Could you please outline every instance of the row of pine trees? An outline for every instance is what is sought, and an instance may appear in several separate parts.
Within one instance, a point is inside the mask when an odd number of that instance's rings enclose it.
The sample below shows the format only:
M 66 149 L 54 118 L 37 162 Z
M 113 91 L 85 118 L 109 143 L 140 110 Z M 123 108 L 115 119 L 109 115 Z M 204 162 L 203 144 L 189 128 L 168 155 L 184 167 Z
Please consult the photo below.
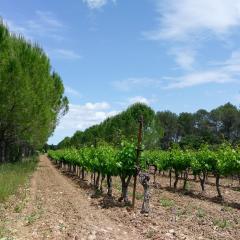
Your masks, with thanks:
M 64 87 L 60 76 L 52 70 L 48 56 L 44 52 L 38 45 L 27 41 L 23 37 L 11 33 L 2 21 L 0 24 L 0 162 L 13 161 L 18 160 L 33 153 L 36 149 L 40 149 L 46 142 L 48 138 L 53 132 L 60 116 L 66 112 L 68 108 L 68 100 L 64 95 Z

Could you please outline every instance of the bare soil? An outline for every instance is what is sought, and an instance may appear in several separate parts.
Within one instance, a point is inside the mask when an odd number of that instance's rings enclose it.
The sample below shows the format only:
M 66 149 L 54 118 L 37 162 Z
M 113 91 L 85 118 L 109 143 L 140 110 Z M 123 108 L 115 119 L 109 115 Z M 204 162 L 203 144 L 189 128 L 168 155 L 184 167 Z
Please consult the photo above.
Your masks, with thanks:
M 87 181 L 83 181 L 73 174 L 56 168 L 46 157 L 42 155 L 38 169 L 33 176 L 23 204 L 18 201 L 4 211 L 4 222 L 7 227 L 8 235 L 13 237 L 12 239 L 106 239 L 151 239 L 166 240 L 170 239 L 201 240 L 205 239 L 226 240 L 235 240 L 240 239 L 240 199 L 239 182 L 221 178 L 221 189 L 224 196 L 223 202 L 216 198 L 216 190 L 214 184 L 214 178 L 209 177 L 205 193 L 201 193 L 199 182 L 189 181 L 187 191 L 182 190 L 183 181 L 180 181 L 177 192 L 173 192 L 169 187 L 169 177 L 157 176 L 157 184 L 151 186 L 151 212 L 144 215 L 140 213 L 143 195 L 143 189 L 138 183 L 136 206 L 134 211 L 130 208 L 117 201 L 121 190 L 121 185 L 118 178 L 114 178 L 113 185 L 113 198 L 109 198 L 105 193 L 92 197 L 94 192 L 90 183 L 90 175 L 86 176 Z M 132 184 L 129 190 L 129 198 L 131 199 Z M 106 182 L 103 187 L 106 193 Z M 22 206 L 19 211 L 18 205 Z
M 4 224 L 7 239 L 29 240 L 34 239 L 79 239 L 83 240 L 106 239 L 141 239 L 141 237 L 134 228 L 125 224 L 114 221 L 106 215 L 104 209 L 91 206 L 91 198 L 87 195 L 85 191 L 78 186 L 70 179 L 63 175 L 54 167 L 46 156 L 41 156 L 39 165 L 37 170 L 34 174 L 31 181 L 30 187 L 27 192 L 27 195 L 23 203 L 17 205 L 14 203 L 4 211 L 1 211 L 1 219 Z M 21 210 L 21 204 L 24 205 Z

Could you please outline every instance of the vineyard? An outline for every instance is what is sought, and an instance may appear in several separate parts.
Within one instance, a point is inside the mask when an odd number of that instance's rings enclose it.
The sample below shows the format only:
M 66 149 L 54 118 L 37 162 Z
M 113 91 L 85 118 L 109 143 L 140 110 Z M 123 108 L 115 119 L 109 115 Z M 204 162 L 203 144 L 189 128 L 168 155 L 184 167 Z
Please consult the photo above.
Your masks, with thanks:
M 108 144 L 77 149 L 73 148 L 54 150 L 49 150 L 48 157 L 65 173 L 86 189 L 92 198 L 91 203 L 98 207 L 102 206 L 105 213 L 120 222 L 125 221 L 130 226 L 134 226 L 145 238 L 159 239 L 160 235 L 164 239 L 194 239 L 189 236 L 190 232 L 194 232 L 196 239 L 234 239 L 238 238 L 240 199 L 239 191 L 240 149 L 232 147 L 226 143 L 214 149 L 207 145 L 203 145 L 199 150 L 182 150 L 176 146 L 169 150 L 146 150 L 142 151 L 138 167 L 136 167 L 137 145 L 124 141 L 120 147 L 114 147 Z M 131 202 L 134 189 L 133 180 L 137 168 L 139 183 L 137 187 L 136 198 L 137 199 L 136 210 L 132 210 Z M 142 172 L 151 178 L 147 184 L 149 188 L 146 197 L 145 186 L 142 181 Z M 150 197 L 150 210 L 142 207 Z M 123 211 L 122 206 L 126 206 L 127 212 Z
M 240 95 L 239 89 L 240 59 L 237 30 L 240 17 L 240 1 L 200 1 L 196 4 L 194 0 L 182 1 L 138 1 L 138 12 L 134 1 L 103 0 L 82 0 L 69 3 L 65 1 L 27 1 L 14 2 L 2 1 L 0 21 L 0 240 L 14 239 L 135 240 L 151 239 L 156 240 L 240 240 Z
M 156 183 L 156 172 L 167 171 L 169 172 L 169 183 L 172 188 L 172 177 L 174 176 L 173 189 L 177 190 L 178 184 L 180 177 L 184 179 L 183 189 L 186 190 L 189 173 L 193 175 L 195 180 L 199 179 L 200 185 L 203 192 L 205 191 L 205 187 L 206 181 L 209 175 L 213 175 L 215 178 L 215 183 L 217 192 L 217 196 L 221 199 L 223 198 L 220 186 L 220 179 L 223 177 L 229 177 L 239 179 L 240 175 L 240 149 L 234 149 L 229 145 L 223 145 L 216 150 L 210 150 L 208 146 L 204 145 L 199 151 L 175 149 L 168 151 L 147 151 L 142 154 L 140 164 L 141 171 L 148 171 L 150 165 L 154 167 L 154 178 L 153 182 Z M 128 188 L 131 178 L 135 174 L 136 162 L 136 146 L 130 143 L 124 142 L 119 150 L 110 146 L 90 147 L 83 148 L 79 150 L 75 149 L 67 149 L 48 152 L 49 157 L 54 160 L 62 166 L 70 170 L 78 173 L 84 180 L 85 171 L 92 173 L 94 177 L 93 182 L 96 190 L 102 190 L 102 183 L 106 176 L 107 178 L 107 189 L 108 195 L 112 196 L 112 186 L 111 184 L 113 176 L 119 176 L 122 184 L 122 191 L 120 199 L 127 203 L 129 202 L 128 195 Z

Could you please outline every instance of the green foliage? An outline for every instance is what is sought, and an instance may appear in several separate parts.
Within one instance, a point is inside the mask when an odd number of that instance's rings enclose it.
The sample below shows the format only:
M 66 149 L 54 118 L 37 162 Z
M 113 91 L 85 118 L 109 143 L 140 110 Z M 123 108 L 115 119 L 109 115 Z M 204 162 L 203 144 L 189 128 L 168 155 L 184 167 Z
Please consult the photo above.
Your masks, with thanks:
M 172 200 L 166 198 L 162 198 L 161 200 L 160 198 L 160 205 L 164 207 L 173 207 L 175 204 L 176 203 Z
M 207 173 L 208 172 L 213 172 L 216 168 L 216 163 L 217 161 L 216 154 L 213 150 L 212 152 L 207 145 L 203 145 L 196 153 L 196 157 L 192 159 L 191 163 L 191 167 L 193 171 L 195 174 L 199 174 L 203 172 Z
M 226 176 L 237 174 L 239 174 L 240 172 L 240 163 L 239 152 L 231 147 L 230 145 L 223 144 L 217 152 L 217 159 L 218 157 L 217 165 L 217 169 L 220 174 Z
M 13 163 L 3 164 L 0 165 L 0 202 L 2 202 L 6 200 L 9 196 L 15 193 L 20 185 L 24 184 L 26 180 L 29 176 L 34 170 L 37 164 L 37 162 L 35 158 L 30 158 L 32 159 L 27 159 L 22 162 Z
M 48 156 L 53 159 L 59 162 L 62 162 L 66 164 L 76 165 L 87 170 L 91 172 L 98 172 L 104 175 L 115 176 L 119 176 L 124 177 L 131 176 L 135 173 L 136 165 L 136 147 L 134 144 L 127 142 L 123 142 L 120 149 L 115 149 L 111 146 L 107 145 L 99 146 L 97 148 L 91 147 L 85 147 L 78 150 L 76 149 L 52 150 L 48 150 Z
M 116 159 L 116 163 L 118 167 L 118 169 L 119 175 L 124 176 L 130 176 L 134 174 L 136 167 L 136 148 L 135 144 L 126 142 L 123 142 L 121 145 L 121 149 L 117 152 Z
M 136 103 L 131 106 L 124 111 L 112 117 L 107 118 L 106 120 L 99 124 L 90 127 L 83 132 L 78 130 L 71 138 L 66 138 L 58 144 L 58 148 L 66 148 L 71 147 L 80 148 L 86 146 L 90 147 L 91 146 L 101 145 L 103 142 L 108 143 L 116 147 L 120 147 L 123 140 L 129 141 L 136 140 L 139 124 L 139 119 L 141 115 L 144 121 L 143 128 L 144 137 L 143 139 L 145 147 L 150 148 L 156 146 L 158 140 L 161 136 L 161 128 L 156 122 L 155 116 L 155 112 L 151 108 L 144 104 L 140 103 Z
M 0 23 L 0 114 L 0 162 L 11 160 L 17 160 L 24 155 L 30 155 L 34 150 L 42 147 L 54 130 L 59 119 L 68 109 L 68 99 L 63 95 L 64 89 L 60 76 L 56 73 L 52 72 L 50 62 L 47 56 L 41 48 L 35 44 L 28 42 L 22 37 L 10 33 L 3 23 Z
M 228 220 L 226 219 L 215 219 L 213 222 L 214 225 L 218 227 L 223 229 L 226 228 L 230 227 L 230 224 Z
M 174 146 L 171 150 L 165 151 L 161 150 L 145 151 L 141 154 L 140 169 L 148 169 L 149 165 L 153 165 L 157 167 L 158 170 L 163 171 L 173 169 L 177 175 L 191 171 L 195 174 L 201 176 L 204 178 L 201 183 L 201 186 L 205 184 L 205 178 L 208 173 L 215 175 L 216 177 L 238 175 L 240 174 L 240 148 L 234 149 L 230 145 L 225 143 L 215 150 L 210 149 L 208 145 L 202 145 L 198 151 L 190 150 L 181 150 L 178 146 Z M 116 149 L 109 145 L 105 144 L 97 147 L 84 147 L 80 149 L 69 149 L 53 151 L 52 150 L 48 151 L 48 155 L 55 160 L 72 165 L 77 165 L 92 172 L 98 172 L 103 175 L 116 176 L 120 176 L 122 178 L 130 177 L 134 175 L 136 167 L 136 145 L 130 142 L 124 141 L 119 149 Z

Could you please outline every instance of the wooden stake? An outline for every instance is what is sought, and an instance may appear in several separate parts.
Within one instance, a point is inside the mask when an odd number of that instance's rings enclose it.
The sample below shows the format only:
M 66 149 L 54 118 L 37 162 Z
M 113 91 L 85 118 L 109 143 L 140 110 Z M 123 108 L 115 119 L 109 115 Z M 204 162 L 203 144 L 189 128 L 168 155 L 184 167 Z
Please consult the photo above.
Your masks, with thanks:
M 142 139 L 143 123 L 143 116 L 141 116 L 139 120 L 139 124 L 138 139 L 137 150 L 136 148 L 137 152 L 136 163 L 136 168 L 134 176 L 133 194 L 132 197 L 132 207 L 134 210 L 135 206 L 135 199 L 136 193 L 137 177 L 139 169 L 139 161 L 141 154 L 142 149 L 141 148 Z

